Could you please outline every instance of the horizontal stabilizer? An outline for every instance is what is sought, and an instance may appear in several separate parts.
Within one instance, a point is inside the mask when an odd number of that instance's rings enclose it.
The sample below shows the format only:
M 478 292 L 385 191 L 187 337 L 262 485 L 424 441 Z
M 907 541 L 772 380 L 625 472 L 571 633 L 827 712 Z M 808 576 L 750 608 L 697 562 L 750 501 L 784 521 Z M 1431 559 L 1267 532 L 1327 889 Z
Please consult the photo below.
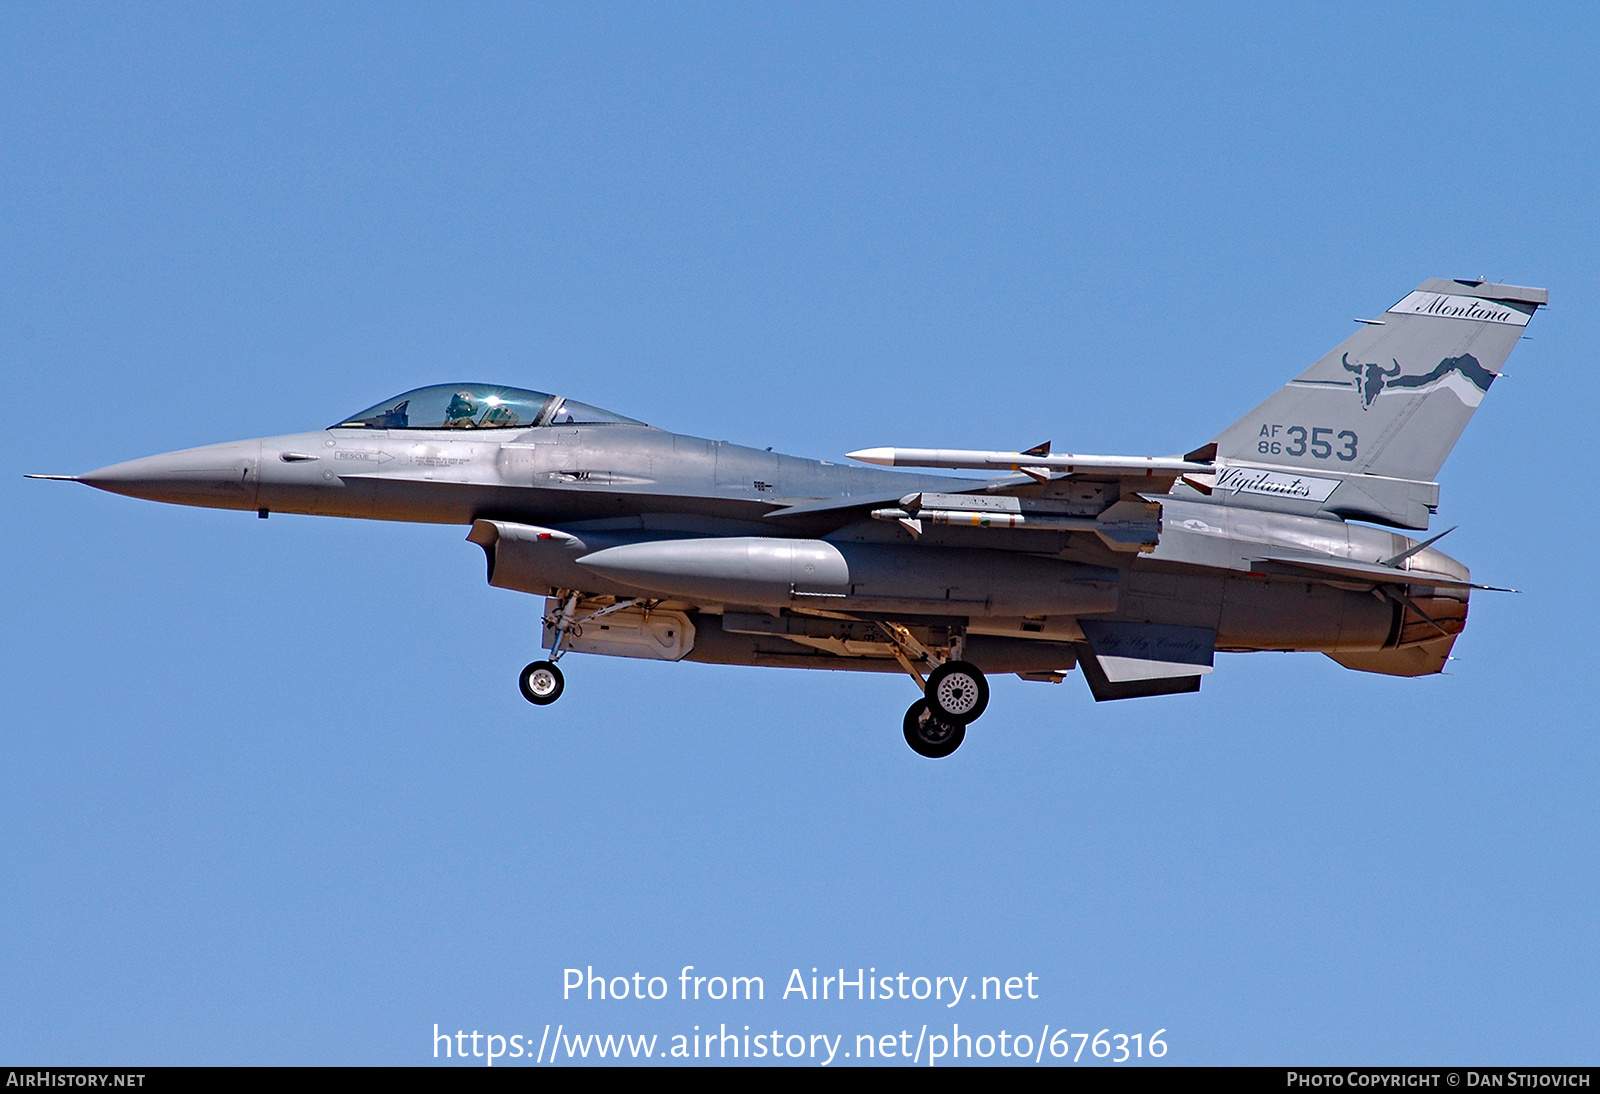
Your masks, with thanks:
M 1403 677 L 1414 677 L 1441 673 L 1448 660 L 1456 635 L 1452 635 L 1399 648 L 1365 652 L 1333 652 L 1326 655 L 1345 668 L 1371 673 Z

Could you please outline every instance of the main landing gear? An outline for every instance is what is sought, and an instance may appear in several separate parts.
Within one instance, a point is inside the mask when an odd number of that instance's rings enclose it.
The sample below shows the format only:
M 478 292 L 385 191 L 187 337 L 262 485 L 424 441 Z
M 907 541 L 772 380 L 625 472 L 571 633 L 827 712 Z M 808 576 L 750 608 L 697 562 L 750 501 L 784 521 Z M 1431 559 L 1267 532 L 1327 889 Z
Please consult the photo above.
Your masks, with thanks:
M 950 755 L 958 748 L 964 739 L 966 728 L 964 723 L 946 720 L 932 713 L 926 698 L 914 702 L 905 715 L 903 726 L 904 737 L 908 745 L 919 755 L 930 758 L 940 758 Z
M 920 755 L 931 758 L 942 758 L 954 752 L 964 740 L 966 726 L 977 719 L 987 706 L 989 691 L 985 676 L 976 666 L 964 661 L 946 661 L 930 674 L 924 687 L 924 697 L 915 702 L 906 713 L 903 728 L 907 744 Z
M 925 696 L 931 710 L 940 717 L 964 725 L 976 720 L 985 711 L 989 698 L 989 688 L 984 675 L 974 664 L 953 659 L 937 667 L 930 675 L 925 686 Z
M 931 758 L 942 758 L 954 752 L 964 740 L 966 726 L 983 714 L 989 699 L 989 688 L 984 674 L 976 665 L 961 659 L 964 648 L 964 635 L 953 635 L 946 658 L 919 643 L 908 629 L 897 623 L 879 623 L 888 637 L 897 659 L 905 670 L 917 683 L 923 695 L 906 713 L 902 729 L 907 744 L 920 755 Z M 917 661 L 935 665 L 925 682 L 917 666 Z

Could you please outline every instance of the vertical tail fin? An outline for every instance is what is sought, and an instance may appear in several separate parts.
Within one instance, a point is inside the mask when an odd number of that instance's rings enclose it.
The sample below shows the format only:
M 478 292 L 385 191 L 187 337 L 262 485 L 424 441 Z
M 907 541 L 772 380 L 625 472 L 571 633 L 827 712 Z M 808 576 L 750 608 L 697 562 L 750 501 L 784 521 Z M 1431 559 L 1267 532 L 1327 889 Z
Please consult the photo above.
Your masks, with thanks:
M 1376 320 L 1371 321 L 1217 438 L 1218 457 L 1227 460 L 1427 481 L 1434 478 L 1537 308 L 1549 301 L 1546 289 L 1430 278 Z

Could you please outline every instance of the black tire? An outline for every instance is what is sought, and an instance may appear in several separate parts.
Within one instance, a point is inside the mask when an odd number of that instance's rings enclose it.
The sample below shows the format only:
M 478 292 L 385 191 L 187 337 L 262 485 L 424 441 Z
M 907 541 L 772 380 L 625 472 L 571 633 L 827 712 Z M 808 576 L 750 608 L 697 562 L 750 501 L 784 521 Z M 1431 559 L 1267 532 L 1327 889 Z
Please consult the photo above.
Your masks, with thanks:
M 524 698 L 532 704 L 541 706 L 553 703 L 560 697 L 564 689 L 564 679 L 562 673 L 554 663 L 547 661 L 537 661 L 525 666 L 519 676 L 519 687 Z
M 919 755 L 929 758 L 940 758 L 948 756 L 959 748 L 965 736 L 965 724 L 946 721 L 931 712 L 926 699 L 920 699 L 911 706 L 904 719 L 904 734 L 907 744 Z
M 948 661 L 931 672 L 926 684 L 925 695 L 931 708 L 941 719 L 962 724 L 970 724 L 983 714 L 989 700 L 989 687 L 983 672 L 976 666 L 966 661 Z

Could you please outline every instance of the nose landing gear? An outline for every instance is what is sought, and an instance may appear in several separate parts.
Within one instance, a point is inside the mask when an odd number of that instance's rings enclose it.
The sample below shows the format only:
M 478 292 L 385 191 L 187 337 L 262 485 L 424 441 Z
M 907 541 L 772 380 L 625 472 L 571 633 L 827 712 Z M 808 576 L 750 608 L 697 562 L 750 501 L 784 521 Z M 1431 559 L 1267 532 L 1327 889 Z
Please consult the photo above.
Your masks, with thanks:
M 542 706 L 554 703 L 564 691 L 564 676 L 556 665 L 564 653 L 563 645 L 568 636 L 582 631 L 578 621 L 574 618 L 579 598 L 579 593 L 564 591 L 560 609 L 543 620 L 544 625 L 555 630 L 556 634 L 549 659 L 532 662 L 523 668 L 518 679 L 520 692 L 530 704 Z
M 579 618 L 576 613 L 583 594 L 572 590 L 560 590 L 560 608 L 542 620 L 544 626 L 555 632 L 549 659 L 531 663 L 524 668 L 519 676 L 519 687 L 524 698 L 532 704 L 542 706 L 554 703 L 564 691 L 564 677 L 555 664 L 564 656 L 571 639 L 583 636 L 583 624 L 642 603 L 635 598 L 622 599 Z

